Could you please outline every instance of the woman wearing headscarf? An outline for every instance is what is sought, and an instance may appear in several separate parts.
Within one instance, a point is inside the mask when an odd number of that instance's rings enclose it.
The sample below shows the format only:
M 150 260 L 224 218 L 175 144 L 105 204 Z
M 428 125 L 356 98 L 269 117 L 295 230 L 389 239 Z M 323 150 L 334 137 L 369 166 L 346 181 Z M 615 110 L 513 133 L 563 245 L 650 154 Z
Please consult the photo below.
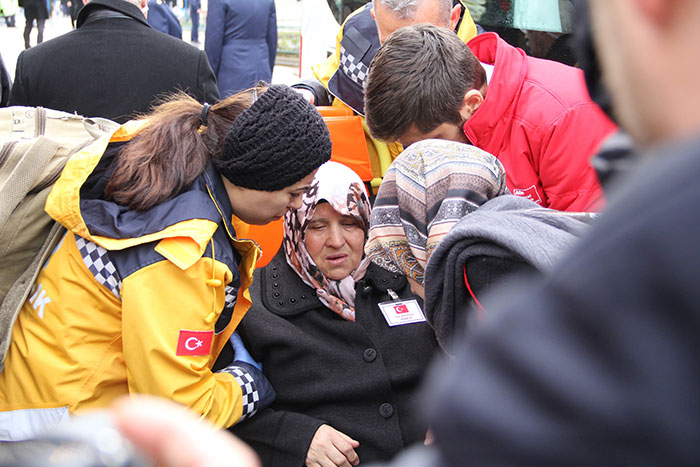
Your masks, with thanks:
M 231 429 L 258 452 L 265 466 L 343 465 L 387 459 L 411 444 L 425 440 L 427 425 L 421 420 L 416 390 L 426 366 L 436 351 L 435 339 L 421 312 L 422 301 L 411 292 L 406 278 L 369 262 L 363 251 L 369 225 L 370 207 L 362 182 L 356 174 L 341 164 L 329 161 L 320 168 L 300 208 L 285 215 L 283 248 L 265 269 L 258 270 L 251 290 L 253 306 L 241 324 L 241 335 L 252 356 L 261 362 L 263 370 L 277 392 L 277 399 L 271 407 Z
M 192 409 L 220 427 L 228 427 L 270 403 L 275 398 L 265 378 L 254 366 L 241 361 L 215 366 L 216 360 L 250 305 L 249 286 L 260 251 L 253 241 L 237 238 L 233 223 L 235 219 L 251 224 L 266 224 L 299 206 L 317 168 L 330 158 L 331 144 L 327 128 L 316 109 L 288 86 L 276 85 L 249 89 L 210 106 L 183 94 L 173 97 L 142 119 L 129 121 L 109 137 L 100 138 L 70 158 L 46 201 L 46 212 L 66 229 L 63 238 L 40 271 L 31 294 L 18 314 L 0 380 L 0 440 L 23 440 L 89 409 L 104 408 L 121 395 L 142 393 L 171 399 Z

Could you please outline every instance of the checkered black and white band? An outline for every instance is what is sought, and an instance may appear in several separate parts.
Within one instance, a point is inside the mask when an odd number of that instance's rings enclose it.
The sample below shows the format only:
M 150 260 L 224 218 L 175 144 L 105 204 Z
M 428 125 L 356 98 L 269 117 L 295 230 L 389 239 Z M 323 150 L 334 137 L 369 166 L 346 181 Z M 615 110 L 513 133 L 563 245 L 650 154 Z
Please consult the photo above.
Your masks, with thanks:
M 229 309 L 233 309 L 235 305 L 237 298 L 238 289 L 230 285 L 226 285 L 225 290 L 225 308 Z
M 240 420 L 243 420 L 252 416 L 257 412 L 259 404 L 260 396 L 253 378 L 251 374 L 242 367 L 232 365 L 226 368 L 222 371 L 232 374 L 241 388 L 242 392 L 242 416 Z
M 84 263 L 98 282 L 109 289 L 113 295 L 120 299 L 120 290 L 122 282 L 106 250 L 98 245 L 75 234 L 76 243 Z
M 368 73 L 368 67 L 363 63 L 347 51 L 345 48 L 341 46 L 340 65 L 344 73 L 362 88 Z

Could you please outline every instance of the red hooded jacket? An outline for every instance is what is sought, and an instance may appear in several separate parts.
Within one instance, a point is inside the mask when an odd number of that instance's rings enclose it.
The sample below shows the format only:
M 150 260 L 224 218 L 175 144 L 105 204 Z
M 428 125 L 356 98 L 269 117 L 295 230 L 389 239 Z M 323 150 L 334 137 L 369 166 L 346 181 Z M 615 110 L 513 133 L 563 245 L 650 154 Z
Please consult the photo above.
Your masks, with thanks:
M 589 97 L 582 71 L 557 62 L 529 57 L 520 49 L 511 46 L 494 33 L 485 33 L 474 38 L 467 45 L 482 63 L 494 65 L 494 71 L 488 86 L 485 100 L 463 127 L 464 133 L 472 144 L 496 156 L 506 169 L 508 187 L 513 194 L 529 198 L 545 207 L 568 211 L 598 211 L 603 205 L 602 189 L 590 161 L 605 138 L 615 131 L 616 126 Z

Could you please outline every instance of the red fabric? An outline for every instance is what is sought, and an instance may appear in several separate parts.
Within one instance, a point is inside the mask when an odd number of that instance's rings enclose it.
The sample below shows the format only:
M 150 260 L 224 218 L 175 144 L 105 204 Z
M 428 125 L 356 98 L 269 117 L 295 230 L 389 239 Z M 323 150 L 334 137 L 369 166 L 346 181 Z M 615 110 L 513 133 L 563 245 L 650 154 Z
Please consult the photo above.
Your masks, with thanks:
M 465 136 L 476 146 L 498 157 L 506 169 L 508 187 L 513 194 L 528 197 L 545 207 L 569 211 L 601 210 L 603 203 L 602 189 L 590 161 L 605 138 L 615 131 L 616 126 L 589 97 L 582 71 L 556 62 L 529 57 L 520 49 L 511 46 L 494 33 L 486 33 L 473 38 L 467 45 L 481 62 L 494 65 L 494 72 L 483 103 L 464 125 Z
M 465 285 L 471 297 L 474 301 L 477 312 L 477 316 L 482 318 L 485 310 L 484 308 L 477 298 L 470 285 L 467 274 L 466 269 L 466 263 L 463 267 L 464 279 Z
M 181 356 L 198 356 L 209 355 L 211 352 L 211 348 L 214 332 L 212 331 L 200 331 L 180 330 L 178 339 L 176 355 Z

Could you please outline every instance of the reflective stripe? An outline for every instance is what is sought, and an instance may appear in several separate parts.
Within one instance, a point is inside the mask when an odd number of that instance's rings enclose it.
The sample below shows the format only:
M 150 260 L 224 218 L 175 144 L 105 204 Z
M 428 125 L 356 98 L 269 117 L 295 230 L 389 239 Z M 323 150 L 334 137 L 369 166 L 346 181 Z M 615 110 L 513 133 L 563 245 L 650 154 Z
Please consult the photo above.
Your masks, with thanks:
M 55 427 L 64 423 L 68 422 L 70 418 L 67 406 L 55 408 L 28 409 L 0 412 L 0 441 L 20 441 L 36 437 L 40 433 L 49 428 Z

